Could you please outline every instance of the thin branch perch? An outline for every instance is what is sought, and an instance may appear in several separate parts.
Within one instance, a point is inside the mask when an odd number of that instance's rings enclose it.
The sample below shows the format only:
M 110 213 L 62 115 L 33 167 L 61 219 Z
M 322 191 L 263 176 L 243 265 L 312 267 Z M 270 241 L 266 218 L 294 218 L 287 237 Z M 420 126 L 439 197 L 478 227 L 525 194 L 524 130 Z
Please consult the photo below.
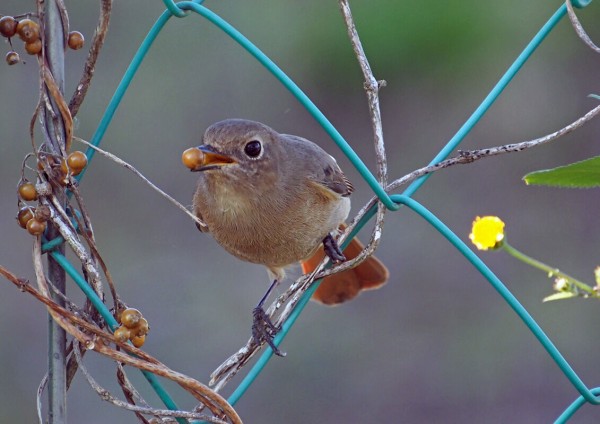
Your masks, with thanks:
M 185 213 L 195 222 L 202 227 L 206 227 L 206 224 L 175 199 L 159 188 L 149 180 L 135 168 L 131 165 L 113 154 L 98 147 L 93 145 L 85 140 L 75 137 L 75 140 L 84 144 L 106 157 L 129 170 L 141 179 L 153 189 L 168 200 Z

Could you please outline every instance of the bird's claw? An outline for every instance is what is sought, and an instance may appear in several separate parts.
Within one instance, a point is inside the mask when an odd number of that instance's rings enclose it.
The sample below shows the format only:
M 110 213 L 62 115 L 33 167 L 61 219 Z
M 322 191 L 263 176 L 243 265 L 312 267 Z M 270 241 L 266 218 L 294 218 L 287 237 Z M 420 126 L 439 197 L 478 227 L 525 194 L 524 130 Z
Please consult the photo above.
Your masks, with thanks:
M 286 354 L 278 349 L 273 340 L 279 329 L 272 322 L 270 318 L 261 306 L 259 306 L 253 309 L 253 313 L 252 336 L 255 342 L 259 345 L 264 341 L 268 344 L 277 356 L 284 357 Z
M 328 234 L 323 240 L 324 251 L 326 255 L 330 258 L 333 264 L 340 263 L 346 261 L 346 257 L 343 254 L 339 246 L 331 234 Z

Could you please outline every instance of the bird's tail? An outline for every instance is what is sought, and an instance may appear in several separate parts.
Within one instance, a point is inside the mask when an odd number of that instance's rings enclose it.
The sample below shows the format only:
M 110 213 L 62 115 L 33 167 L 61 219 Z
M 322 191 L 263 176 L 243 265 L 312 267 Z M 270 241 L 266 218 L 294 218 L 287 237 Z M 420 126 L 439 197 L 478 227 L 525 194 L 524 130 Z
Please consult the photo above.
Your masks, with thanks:
M 312 299 L 327 305 L 335 305 L 352 299 L 358 295 L 361 291 L 376 289 L 385 284 L 389 276 L 389 271 L 381 261 L 373 256 L 372 255 L 356 267 L 324 278 L 320 285 L 313 295 Z M 325 256 L 322 245 L 311 258 L 301 262 L 302 269 L 305 274 L 312 272 L 318 265 Z M 355 258 L 364 248 L 361 242 L 355 237 L 343 252 L 347 260 Z

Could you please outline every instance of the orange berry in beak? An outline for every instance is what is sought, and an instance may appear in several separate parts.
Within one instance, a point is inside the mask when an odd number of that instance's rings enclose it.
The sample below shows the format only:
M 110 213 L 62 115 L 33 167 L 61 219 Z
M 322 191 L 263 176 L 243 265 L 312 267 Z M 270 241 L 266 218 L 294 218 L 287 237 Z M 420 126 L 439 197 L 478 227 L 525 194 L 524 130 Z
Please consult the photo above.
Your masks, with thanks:
M 198 168 L 203 165 L 204 159 L 204 154 L 201 150 L 196 147 L 192 147 L 184 151 L 182 155 L 182 161 L 185 166 L 191 170 Z

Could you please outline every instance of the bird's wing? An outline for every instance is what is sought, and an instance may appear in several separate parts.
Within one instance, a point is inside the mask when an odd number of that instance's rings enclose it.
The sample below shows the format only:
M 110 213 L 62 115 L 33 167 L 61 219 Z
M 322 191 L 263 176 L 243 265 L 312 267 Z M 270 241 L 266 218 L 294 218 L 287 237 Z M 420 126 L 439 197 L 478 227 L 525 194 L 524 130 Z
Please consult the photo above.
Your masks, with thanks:
M 305 166 L 310 166 L 312 171 L 310 179 L 313 184 L 316 184 L 332 191 L 343 197 L 349 196 L 355 189 L 338 165 L 335 159 L 316 144 L 304 138 L 292 135 L 282 135 L 291 142 L 301 146 L 302 153 L 301 158 Z

